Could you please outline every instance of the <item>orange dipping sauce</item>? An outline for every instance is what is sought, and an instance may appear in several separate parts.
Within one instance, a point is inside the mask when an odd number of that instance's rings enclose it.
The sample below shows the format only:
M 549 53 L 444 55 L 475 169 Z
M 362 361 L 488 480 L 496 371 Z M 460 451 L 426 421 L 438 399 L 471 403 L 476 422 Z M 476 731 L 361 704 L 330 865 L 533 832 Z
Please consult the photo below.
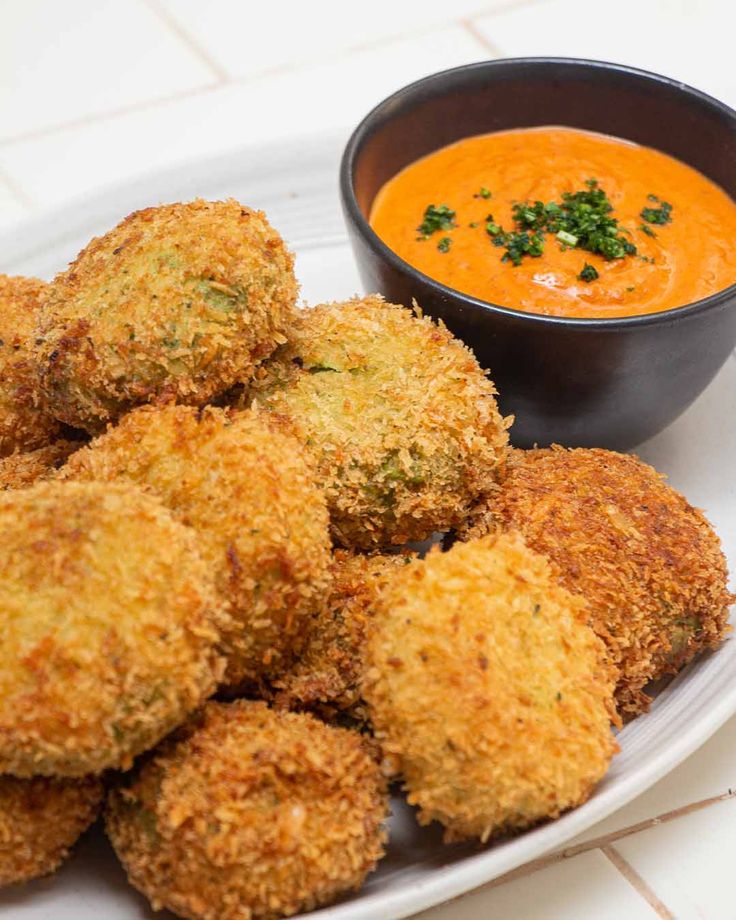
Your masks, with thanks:
M 736 204 L 725 192 L 693 168 L 661 152 L 616 138 L 562 127 L 544 127 L 495 133 L 467 138 L 412 163 L 382 186 L 371 209 L 370 224 L 381 239 L 405 261 L 446 286 L 495 304 L 534 313 L 585 318 L 607 318 L 652 313 L 686 305 L 736 283 Z M 625 238 L 636 246 L 637 254 L 609 260 L 576 246 L 565 248 L 553 232 L 544 232 L 544 251 L 540 257 L 525 256 L 518 267 L 502 259 L 506 249 L 494 245 L 486 229 L 488 215 L 505 231 L 516 230 L 511 207 L 518 202 L 561 202 L 563 194 L 586 190 L 586 181 L 595 178 L 607 195 Z M 428 205 L 445 205 L 455 213 L 455 227 L 436 231 L 424 240 L 417 231 Z M 640 216 L 644 208 L 658 208 L 662 201 L 672 205 L 669 222 L 650 224 Z M 599 278 L 586 282 L 578 277 L 586 263 L 596 270 Z

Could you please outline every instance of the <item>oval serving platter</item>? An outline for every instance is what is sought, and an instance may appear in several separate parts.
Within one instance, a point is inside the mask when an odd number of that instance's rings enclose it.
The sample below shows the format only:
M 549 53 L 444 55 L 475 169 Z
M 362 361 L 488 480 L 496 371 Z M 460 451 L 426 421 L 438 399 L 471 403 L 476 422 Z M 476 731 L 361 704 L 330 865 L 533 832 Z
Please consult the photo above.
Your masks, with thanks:
M 397 920 L 456 896 L 558 848 L 640 794 L 705 742 L 736 710 L 736 641 L 690 665 L 657 696 L 651 712 L 623 728 L 618 737 L 621 749 L 605 779 L 587 804 L 552 822 L 512 839 L 485 846 L 443 846 L 438 828 L 419 829 L 403 800 L 394 797 L 389 854 L 358 894 L 308 915 L 316 920 Z M 135 208 L 200 196 L 208 198 L 232 197 L 264 210 L 297 255 L 297 274 L 307 303 L 345 298 L 361 290 L 340 214 L 337 187 L 338 163 L 346 135 L 298 139 L 276 146 L 252 147 L 143 176 L 26 219 L 0 235 L 0 271 L 49 277 L 66 265 L 92 236 L 104 232 Z M 736 416 L 736 360 L 733 355 L 701 398 L 673 425 L 637 450 L 641 457 L 669 475 L 670 482 L 707 513 L 720 534 L 732 572 L 736 568 L 736 427 L 729 421 Z M 15 920 L 115 920 L 172 916 L 154 913 L 128 883 L 99 827 L 82 840 L 78 853 L 57 876 L 0 894 L 0 911 L 11 911 Z

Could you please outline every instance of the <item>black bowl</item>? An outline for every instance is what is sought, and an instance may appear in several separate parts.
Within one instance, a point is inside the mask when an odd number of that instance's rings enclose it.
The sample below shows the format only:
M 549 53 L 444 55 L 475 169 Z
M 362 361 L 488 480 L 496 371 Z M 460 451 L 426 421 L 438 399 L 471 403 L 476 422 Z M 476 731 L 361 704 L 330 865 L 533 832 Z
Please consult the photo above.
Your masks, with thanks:
M 619 136 L 666 152 L 696 168 L 736 198 L 736 113 L 726 105 L 675 80 L 620 65 L 574 59 L 534 58 L 481 62 L 436 74 L 405 87 L 377 106 L 354 131 L 343 154 L 340 180 L 343 209 L 362 281 L 368 291 L 379 291 L 392 301 L 409 305 L 414 298 L 426 313 L 442 319 L 453 333 L 470 345 L 499 388 L 502 411 L 516 415 L 511 441 L 522 447 L 556 442 L 572 446 L 600 446 L 623 450 L 641 443 L 675 420 L 707 386 L 736 345 L 736 285 L 687 306 L 652 314 L 615 319 L 576 319 L 537 315 L 493 305 L 451 289 L 419 272 L 391 251 L 370 228 L 367 218 L 376 193 L 386 181 L 415 159 L 464 137 L 505 129 L 558 124 Z

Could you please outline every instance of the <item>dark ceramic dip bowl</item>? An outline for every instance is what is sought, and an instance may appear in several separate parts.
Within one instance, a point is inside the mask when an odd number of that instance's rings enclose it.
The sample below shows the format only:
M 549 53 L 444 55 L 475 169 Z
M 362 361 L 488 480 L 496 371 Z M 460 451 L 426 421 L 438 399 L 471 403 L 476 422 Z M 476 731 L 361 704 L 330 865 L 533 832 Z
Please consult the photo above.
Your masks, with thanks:
M 357 127 L 344 150 L 340 178 L 342 205 L 356 261 L 366 290 L 381 292 L 388 300 L 409 305 L 415 298 L 425 313 L 443 320 L 451 331 L 472 347 L 483 367 L 489 368 L 499 390 L 502 412 L 516 415 L 511 441 L 522 447 L 556 442 L 571 446 L 599 446 L 623 450 L 641 443 L 675 420 L 707 386 L 736 345 L 736 285 L 689 305 L 653 314 L 611 319 L 573 319 L 532 314 L 487 303 L 443 285 L 404 262 L 375 235 L 367 220 L 374 197 L 385 182 L 414 160 L 464 137 L 506 129 L 547 125 L 564 125 L 617 136 L 663 151 L 698 169 L 736 199 L 736 112 L 726 105 L 675 80 L 620 65 L 575 59 L 533 58 L 481 62 L 436 74 L 405 87 L 377 106 Z

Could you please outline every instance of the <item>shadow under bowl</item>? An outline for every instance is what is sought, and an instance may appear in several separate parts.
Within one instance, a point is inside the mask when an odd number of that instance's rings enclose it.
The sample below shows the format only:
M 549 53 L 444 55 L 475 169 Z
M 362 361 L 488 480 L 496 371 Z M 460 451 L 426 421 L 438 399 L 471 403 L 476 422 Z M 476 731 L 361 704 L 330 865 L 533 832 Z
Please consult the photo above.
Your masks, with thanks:
M 382 185 L 414 160 L 465 137 L 502 130 L 547 125 L 563 125 L 621 137 L 660 150 L 694 167 L 736 199 L 736 112 L 724 104 L 677 81 L 621 65 L 561 58 L 530 58 L 486 61 L 435 74 L 400 90 L 373 109 L 352 134 L 342 157 L 340 180 L 342 206 L 360 276 L 367 291 L 378 291 L 392 301 L 409 305 L 414 298 L 426 314 L 443 320 L 450 330 L 469 345 L 497 384 L 502 412 L 517 416 L 510 437 L 519 447 L 557 443 L 625 450 L 645 441 L 675 420 L 709 384 L 736 345 L 736 285 L 689 305 L 658 313 L 614 319 L 584 319 L 544 316 L 501 307 L 448 288 L 409 265 L 385 245 L 367 223 L 371 206 Z

